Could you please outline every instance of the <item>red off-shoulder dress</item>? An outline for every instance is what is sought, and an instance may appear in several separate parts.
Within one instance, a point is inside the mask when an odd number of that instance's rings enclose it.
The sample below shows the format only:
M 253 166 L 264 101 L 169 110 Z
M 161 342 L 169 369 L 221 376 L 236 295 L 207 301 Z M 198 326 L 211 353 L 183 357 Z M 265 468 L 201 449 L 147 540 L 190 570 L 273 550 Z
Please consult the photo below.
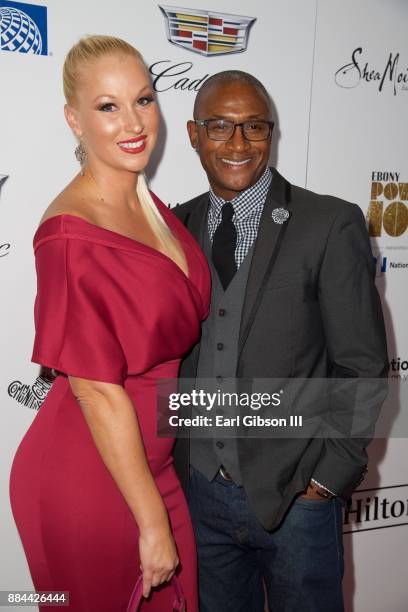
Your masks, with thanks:
M 13 513 L 26 554 L 35 590 L 62 590 L 70 592 L 70 609 L 74 612 L 124 612 L 140 569 L 138 550 L 138 528 L 127 504 L 98 452 L 80 406 L 72 394 L 67 375 L 123 385 L 132 401 L 137 415 L 150 468 L 167 508 L 180 559 L 179 578 L 188 602 L 188 612 L 197 611 L 196 560 L 194 537 L 186 502 L 173 466 L 172 453 L 174 439 L 158 437 L 156 427 L 156 380 L 178 377 L 179 361 L 199 338 L 201 322 L 208 312 L 210 293 L 210 276 L 204 256 L 190 234 L 167 208 L 156 199 L 156 204 L 165 220 L 182 245 L 188 265 L 188 276 L 170 259 L 156 250 L 115 232 L 98 227 L 78 217 L 66 214 L 50 218 L 41 225 L 34 237 L 37 277 L 37 296 L 35 306 L 36 335 L 32 360 L 61 372 L 18 448 L 11 470 L 10 494 Z M 171 610 L 173 589 L 167 584 L 153 592 L 151 600 L 143 602 L 141 610 L 160 612 Z M 39 607 L 47 612 L 55 607 Z

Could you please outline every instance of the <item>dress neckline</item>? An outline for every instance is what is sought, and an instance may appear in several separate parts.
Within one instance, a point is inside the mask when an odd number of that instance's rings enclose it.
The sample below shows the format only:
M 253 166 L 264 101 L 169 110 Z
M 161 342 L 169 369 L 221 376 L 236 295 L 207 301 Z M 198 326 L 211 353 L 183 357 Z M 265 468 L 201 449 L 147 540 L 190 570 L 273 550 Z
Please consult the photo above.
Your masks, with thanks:
M 182 275 L 187 281 L 191 282 L 191 269 L 188 256 L 188 249 L 186 249 L 186 243 L 180 235 L 175 229 L 171 228 L 166 219 L 165 222 L 171 232 L 175 234 L 183 253 L 187 266 L 187 273 L 170 257 L 161 251 L 135 239 L 112 230 L 103 227 L 89 221 L 80 216 L 67 213 L 62 213 L 46 218 L 38 227 L 34 236 L 34 244 L 39 233 L 50 221 L 67 218 L 75 222 L 78 221 L 84 224 L 93 231 L 100 231 L 109 235 L 116 240 L 122 240 L 133 246 L 150 253 L 171 263 Z

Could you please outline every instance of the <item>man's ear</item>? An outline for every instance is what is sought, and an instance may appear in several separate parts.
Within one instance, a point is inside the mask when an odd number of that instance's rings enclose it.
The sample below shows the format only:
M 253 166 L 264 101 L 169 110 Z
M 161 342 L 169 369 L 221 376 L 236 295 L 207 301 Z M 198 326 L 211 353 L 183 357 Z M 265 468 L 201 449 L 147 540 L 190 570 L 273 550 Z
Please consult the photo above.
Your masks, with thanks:
M 191 120 L 190 119 L 187 123 L 187 128 L 191 145 L 195 150 L 198 150 L 198 130 L 197 126 L 195 122 Z
M 72 107 L 65 103 L 64 110 L 64 114 L 67 122 L 69 126 L 73 131 L 76 137 L 79 139 L 82 137 L 82 131 L 80 127 L 78 119 L 76 110 Z

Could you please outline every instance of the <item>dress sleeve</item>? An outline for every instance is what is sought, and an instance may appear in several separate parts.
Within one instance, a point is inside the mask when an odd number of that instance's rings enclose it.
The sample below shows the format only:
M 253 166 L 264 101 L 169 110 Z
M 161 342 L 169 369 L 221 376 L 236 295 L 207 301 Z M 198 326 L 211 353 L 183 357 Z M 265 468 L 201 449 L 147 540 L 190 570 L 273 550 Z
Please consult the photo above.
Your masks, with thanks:
M 35 305 L 35 338 L 32 361 L 72 376 L 122 385 L 127 372 L 126 359 L 115 329 L 111 292 L 109 288 L 110 279 L 105 274 L 98 263 L 78 255 L 78 250 L 72 248 L 71 239 L 64 237 L 58 237 L 43 242 L 36 247 L 37 294 Z

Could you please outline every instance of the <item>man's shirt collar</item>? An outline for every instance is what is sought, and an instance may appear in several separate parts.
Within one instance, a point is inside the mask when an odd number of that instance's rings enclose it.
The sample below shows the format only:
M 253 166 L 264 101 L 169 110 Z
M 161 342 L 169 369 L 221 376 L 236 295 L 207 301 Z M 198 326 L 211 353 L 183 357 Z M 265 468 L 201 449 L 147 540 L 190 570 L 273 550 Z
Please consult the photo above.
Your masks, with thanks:
M 253 209 L 259 206 L 263 207 L 272 179 L 272 173 L 270 168 L 266 168 L 264 172 L 255 184 L 239 194 L 231 202 L 234 209 L 234 222 L 236 223 L 242 220 L 249 214 L 255 210 Z M 216 220 L 221 214 L 222 205 L 227 201 L 217 195 L 210 188 L 210 206 L 211 216 Z

